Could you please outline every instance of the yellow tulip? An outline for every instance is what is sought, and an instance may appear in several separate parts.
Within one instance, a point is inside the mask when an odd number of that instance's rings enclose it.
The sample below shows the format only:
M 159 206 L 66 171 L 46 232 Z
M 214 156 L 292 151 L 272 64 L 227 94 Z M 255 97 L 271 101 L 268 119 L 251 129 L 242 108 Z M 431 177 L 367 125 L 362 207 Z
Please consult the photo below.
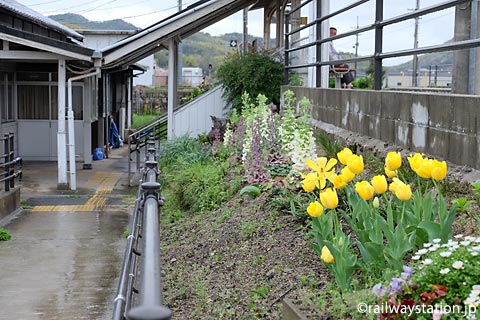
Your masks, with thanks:
M 350 171 L 355 174 L 360 174 L 363 170 L 364 168 L 363 157 L 358 155 L 353 155 L 349 157 L 347 162 L 347 166 Z
M 353 155 L 353 152 L 348 148 L 344 148 L 343 150 L 337 153 L 337 157 L 341 164 L 346 165 L 349 157 Z
M 331 179 L 331 176 L 334 175 L 334 167 L 337 163 L 337 160 L 334 158 L 332 158 L 327 161 L 327 157 L 319 157 L 316 162 L 310 159 L 306 161 L 306 165 L 316 172 L 318 176 L 319 186 L 320 190 L 321 189 L 325 188 L 326 183 L 326 179 Z
M 382 194 L 388 190 L 388 185 L 386 179 L 384 175 L 378 175 L 373 177 L 371 183 L 376 193 L 380 195 L 381 194 Z
M 355 184 L 355 188 L 357 192 L 363 200 L 370 200 L 373 196 L 375 191 L 368 181 L 360 181 L 362 182 L 358 182 Z
M 301 183 L 303 189 L 307 192 L 312 192 L 318 185 L 318 178 L 317 173 L 310 173 L 306 175 L 301 174 L 304 179 Z
M 320 192 L 320 199 L 323 206 L 329 209 L 334 209 L 338 204 L 338 197 L 336 192 L 335 189 L 330 188 L 326 188 Z
M 412 156 L 411 154 L 407 159 L 408 161 L 412 170 L 415 172 L 417 172 L 418 168 L 420 167 L 422 162 L 423 162 L 423 158 L 422 154 L 418 153 L 416 153 Z
M 324 263 L 331 264 L 335 262 L 334 258 L 327 246 L 323 246 L 322 249 L 322 251 L 321 258 Z
M 439 162 L 441 161 L 435 160 L 433 160 L 432 169 L 431 174 L 432 178 L 438 181 L 445 179 L 447 172 L 447 165 L 445 161 Z
M 386 174 L 388 178 L 393 178 L 397 176 L 397 172 L 396 170 L 394 171 L 390 170 L 386 167 L 384 168 L 385 174 Z
M 343 175 L 337 175 L 333 180 L 333 182 L 334 188 L 339 189 L 346 187 L 348 181 L 347 181 Z
M 321 204 L 317 201 L 310 203 L 308 207 L 307 208 L 307 212 L 310 216 L 314 217 L 318 217 L 322 215 L 323 211 L 323 208 Z
M 389 191 L 393 193 L 394 194 L 395 194 L 398 187 L 399 186 L 405 183 L 402 182 L 402 181 L 397 178 L 393 178 L 393 182 L 391 183 L 389 187 Z
M 390 170 L 393 171 L 399 168 L 400 168 L 402 160 L 399 152 L 389 152 L 385 160 L 386 167 Z
M 412 194 L 411 190 L 410 185 L 406 184 L 400 184 L 396 189 L 395 194 L 397 197 L 399 199 L 403 201 L 407 201 L 411 199 Z
M 417 175 L 423 178 L 428 179 L 432 177 L 432 170 L 433 160 L 431 159 L 425 158 L 421 163 L 419 168 L 416 171 Z
M 355 175 L 355 174 L 348 169 L 348 167 L 343 167 L 345 168 L 341 169 L 341 174 L 347 182 L 348 182 L 354 179 Z

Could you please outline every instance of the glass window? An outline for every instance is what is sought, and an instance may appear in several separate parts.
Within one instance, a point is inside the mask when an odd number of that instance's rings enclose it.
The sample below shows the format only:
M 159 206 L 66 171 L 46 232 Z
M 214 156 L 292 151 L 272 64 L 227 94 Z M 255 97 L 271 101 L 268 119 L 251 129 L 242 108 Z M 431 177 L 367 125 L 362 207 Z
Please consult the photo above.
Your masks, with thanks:
M 45 72 L 18 72 L 17 75 L 17 81 L 49 81 L 49 73 Z
M 18 119 L 49 120 L 49 93 L 48 86 L 42 85 L 18 85 L 17 89 L 18 103 Z
M 11 73 L 0 73 L 0 98 L 1 120 L 3 122 L 14 121 L 13 102 L 13 90 L 12 79 L 13 77 Z
M 72 104 L 74 115 L 75 120 L 83 120 L 83 86 L 72 86 Z M 51 120 L 58 120 L 58 86 L 51 86 Z M 67 106 L 68 100 L 67 91 L 65 97 L 65 110 L 66 110 L 65 114 L 67 117 L 68 104 Z

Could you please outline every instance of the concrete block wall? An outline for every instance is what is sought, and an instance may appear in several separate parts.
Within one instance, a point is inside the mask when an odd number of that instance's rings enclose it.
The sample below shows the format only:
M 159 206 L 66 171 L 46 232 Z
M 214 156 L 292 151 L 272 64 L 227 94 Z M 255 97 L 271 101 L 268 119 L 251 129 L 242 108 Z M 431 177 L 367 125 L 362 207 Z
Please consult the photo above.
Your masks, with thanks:
M 478 134 L 480 130 L 480 96 L 457 95 L 449 94 L 360 90 L 327 89 L 283 86 L 282 93 L 288 89 L 294 91 L 298 101 L 305 96 L 311 101 L 313 106 L 312 115 L 313 119 L 353 132 L 387 142 L 417 152 L 425 153 L 441 159 L 448 160 L 459 165 L 466 165 L 480 170 L 480 138 Z

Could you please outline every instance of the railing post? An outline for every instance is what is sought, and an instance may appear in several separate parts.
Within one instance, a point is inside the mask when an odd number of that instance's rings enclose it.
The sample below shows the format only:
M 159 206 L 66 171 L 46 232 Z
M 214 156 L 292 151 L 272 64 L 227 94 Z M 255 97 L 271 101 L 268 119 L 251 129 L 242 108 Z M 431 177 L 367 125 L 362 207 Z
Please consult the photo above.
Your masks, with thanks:
M 383 20 L 383 0 L 376 0 L 375 15 L 375 50 L 374 57 L 375 55 L 374 62 L 374 90 L 381 90 L 382 86 L 382 59 L 379 55 L 382 53 L 383 41 L 383 26 L 380 24 Z
M 15 178 L 14 174 L 15 172 L 14 153 L 14 133 L 10 132 L 12 133 L 9 133 L 9 158 L 8 160 L 10 164 L 9 167 L 9 175 L 11 178 L 9 179 L 11 188 L 14 188 L 15 182 Z
M 9 148 L 10 148 L 9 138 L 9 134 L 4 134 L 4 155 L 5 173 L 6 177 L 4 184 L 5 182 L 5 191 L 9 191 L 10 190 L 10 186 L 9 179 L 7 179 L 8 175 L 9 177 L 10 170 L 8 162 L 9 162 L 9 156 L 10 152 Z
M 322 53 L 321 46 L 322 46 L 319 42 L 322 38 L 322 24 L 320 20 L 322 16 L 322 1 L 320 0 L 316 0 L 316 42 L 317 40 L 316 47 L 316 60 L 321 62 L 322 58 Z M 316 87 L 320 89 L 322 82 L 322 68 L 319 64 L 315 68 L 315 77 Z
M 156 182 L 144 182 L 141 186 L 144 193 L 143 196 L 144 203 L 143 208 L 143 232 L 142 237 L 144 242 L 142 258 L 142 274 L 139 292 L 140 298 L 140 305 L 127 312 L 127 319 L 138 320 L 166 320 L 171 319 L 172 314 L 171 310 L 161 305 L 161 282 L 159 268 L 159 245 L 160 241 L 159 232 L 159 207 L 163 202 L 160 198 L 160 184 Z

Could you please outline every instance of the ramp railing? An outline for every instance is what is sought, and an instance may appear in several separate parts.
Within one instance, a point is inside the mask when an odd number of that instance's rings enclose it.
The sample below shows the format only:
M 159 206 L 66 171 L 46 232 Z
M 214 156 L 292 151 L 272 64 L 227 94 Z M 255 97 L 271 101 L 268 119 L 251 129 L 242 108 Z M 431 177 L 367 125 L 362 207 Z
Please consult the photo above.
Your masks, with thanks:
M 22 157 L 15 157 L 14 133 L 8 133 L 3 136 L 4 148 L 4 154 L 0 155 L 3 160 L 0 164 L 0 168 L 4 168 L 4 172 L 0 172 L 0 182 L 4 181 L 4 191 L 9 192 L 10 188 L 14 188 L 15 184 L 15 178 L 19 177 L 20 182 L 22 178 L 22 172 L 21 168 L 22 162 Z M 20 170 L 16 168 L 17 163 L 20 167 Z
M 160 186 L 157 180 L 159 174 L 157 158 L 156 143 L 152 133 L 146 142 L 147 150 L 145 165 L 142 171 L 142 179 L 137 194 L 126 248 L 116 297 L 114 301 L 113 320 L 129 319 L 134 320 L 166 320 L 171 318 L 172 314 L 170 310 L 162 305 L 160 270 L 160 250 L 159 246 L 160 240 L 159 224 L 160 208 L 165 200 L 161 197 Z

